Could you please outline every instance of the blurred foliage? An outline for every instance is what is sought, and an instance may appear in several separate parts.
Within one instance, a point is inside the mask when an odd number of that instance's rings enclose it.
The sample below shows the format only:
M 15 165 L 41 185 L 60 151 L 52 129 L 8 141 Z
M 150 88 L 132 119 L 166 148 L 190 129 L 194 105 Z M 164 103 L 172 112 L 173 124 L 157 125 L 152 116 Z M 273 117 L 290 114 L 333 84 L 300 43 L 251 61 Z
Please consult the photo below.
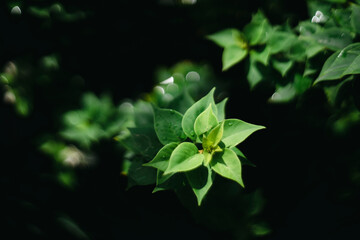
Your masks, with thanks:
M 111 2 L 36 0 L 7 0 L 0 3 L 0 20 L 3 32 L 0 37 L 0 82 L 2 97 L 0 109 L 3 153 L 0 181 L 4 194 L 1 204 L 3 234 L 14 238 L 31 237 L 38 239 L 106 239 L 158 237 L 223 239 L 285 239 L 302 238 L 351 239 L 360 225 L 358 204 L 360 179 L 359 151 L 356 139 L 360 130 L 359 66 L 360 2 L 343 0 L 313 0 L 292 2 L 281 0 L 228 1 L 212 0 L 183 1 L 177 0 L 120 1 L 118 7 Z M 174 192 L 160 191 L 151 195 L 157 174 L 156 170 L 141 165 L 151 160 L 162 146 L 155 131 L 153 107 L 173 109 L 182 114 L 216 85 L 215 102 L 228 98 L 225 116 L 265 125 L 267 129 L 242 143 L 239 154 L 243 167 L 244 189 L 227 179 L 217 178 L 202 205 L 198 207 L 191 187 L 180 188 Z M 157 233 L 161 221 L 162 237 Z

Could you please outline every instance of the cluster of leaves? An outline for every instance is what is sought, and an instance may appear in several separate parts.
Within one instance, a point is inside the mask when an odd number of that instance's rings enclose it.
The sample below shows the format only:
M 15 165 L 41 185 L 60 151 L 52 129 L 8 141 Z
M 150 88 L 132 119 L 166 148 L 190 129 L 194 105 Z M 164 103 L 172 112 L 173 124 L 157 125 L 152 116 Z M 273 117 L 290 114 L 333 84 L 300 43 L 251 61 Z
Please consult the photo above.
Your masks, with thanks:
M 349 4 L 345 1 L 308 1 L 308 6 L 311 19 L 299 23 L 294 28 L 287 24 L 273 26 L 261 11 L 253 15 L 251 22 L 244 27 L 242 31 L 235 29 L 228 29 L 209 35 L 207 38 L 224 48 L 222 59 L 224 71 L 247 59 L 247 79 L 251 89 L 263 82 L 271 83 L 277 89 L 270 100 L 276 102 L 284 102 L 289 101 L 302 94 L 313 85 L 323 81 L 340 79 L 347 75 L 357 74 L 358 70 L 354 61 L 358 55 L 356 51 L 358 44 L 353 43 L 358 38 L 360 17 L 359 12 L 360 6 L 354 3 Z M 332 52 L 333 54 L 326 62 L 320 74 L 321 66 Z M 338 69 L 339 63 L 344 66 Z
M 150 129 L 155 131 L 157 138 L 163 146 L 151 161 L 142 165 L 156 168 L 156 185 L 154 192 L 161 190 L 174 189 L 183 185 L 187 182 L 191 187 L 197 198 L 199 206 L 212 185 L 216 173 L 224 177 L 235 181 L 244 187 L 241 172 L 241 163 L 239 158 L 245 158 L 241 151 L 235 147 L 244 140 L 251 134 L 256 131 L 264 127 L 247 123 L 237 119 L 224 119 L 225 115 L 225 107 L 226 99 L 215 105 L 214 96 L 214 88 L 208 94 L 189 107 L 184 114 L 172 109 L 159 108 L 153 105 L 154 119 L 153 126 L 149 126 Z M 133 138 L 137 138 L 140 141 L 144 141 L 145 136 L 134 130 L 130 129 Z M 142 151 L 150 156 L 149 148 L 142 148 L 139 144 L 135 144 L 136 147 L 140 147 Z M 142 134 L 146 132 L 142 130 Z

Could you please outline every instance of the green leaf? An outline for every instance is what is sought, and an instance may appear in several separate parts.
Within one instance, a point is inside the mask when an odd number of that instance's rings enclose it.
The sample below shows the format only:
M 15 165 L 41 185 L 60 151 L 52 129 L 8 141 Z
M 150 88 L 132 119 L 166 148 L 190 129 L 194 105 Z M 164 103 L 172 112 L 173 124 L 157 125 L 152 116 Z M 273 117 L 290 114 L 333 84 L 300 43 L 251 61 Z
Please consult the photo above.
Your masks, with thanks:
M 143 166 L 147 166 L 156 168 L 164 172 L 167 168 L 169 164 L 169 160 L 171 155 L 174 150 L 178 145 L 178 143 L 169 143 L 159 150 L 159 151 L 154 158 L 154 159 L 147 163 L 143 164 Z
M 201 135 L 207 132 L 217 125 L 218 125 L 218 121 L 217 118 L 212 109 L 214 109 L 213 108 L 212 104 L 210 104 L 207 109 L 200 114 L 196 119 L 194 125 L 194 129 L 197 136 L 203 136 Z
M 303 94 L 306 90 L 310 88 L 312 84 L 312 79 L 308 77 L 304 76 L 299 75 L 301 74 L 296 74 L 294 78 L 294 86 L 297 94 Z
M 220 175 L 224 177 L 235 181 L 241 185 L 243 188 L 244 186 L 242 178 L 242 169 L 240 161 L 237 156 L 236 153 L 231 150 L 232 149 L 225 148 L 223 152 L 214 154 L 212 161 L 210 163 L 211 169 L 213 170 Z
M 266 66 L 268 65 L 269 58 L 271 53 L 271 48 L 268 46 L 265 47 L 265 48 L 260 51 L 251 50 L 250 53 L 250 55 L 254 60 L 263 64 Z
M 249 66 L 248 74 L 247 75 L 247 79 L 251 89 L 252 89 L 259 83 L 264 79 L 263 74 L 259 69 L 257 60 L 255 59 L 253 55 L 250 55 Z
M 256 167 L 256 165 L 247 159 L 245 155 L 237 148 L 235 147 L 231 147 L 233 148 L 229 148 L 234 152 L 235 152 L 238 157 L 239 158 L 242 165 L 248 165 L 254 167 Z
M 236 29 L 226 29 L 224 30 L 223 30 L 207 36 L 208 39 L 213 41 L 214 42 L 218 45 L 224 48 L 231 46 L 236 45 L 240 46 L 244 44 L 241 36 L 241 32 Z
M 291 101 L 296 95 L 296 90 L 293 84 L 293 83 L 289 82 L 286 86 L 279 86 L 281 85 L 276 86 L 276 90 L 269 100 L 269 101 L 274 103 L 287 102 Z
M 215 176 L 212 172 L 211 168 L 209 166 L 207 167 L 200 167 L 194 170 L 187 172 L 186 171 L 186 176 L 191 187 L 197 198 L 198 204 L 200 206 L 202 201 L 208 192 L 212 185 Z
M 165 172 L 164 174 L 189 171 L 194 169 L 201 165 L 203 162 L 204 158 L 203 154 L 199 154 L 197 147 L 192 143 L 188 142 L 184 142 L 177 146 L 171 155 L 168 167 Z
M 143 166 L 143 161 L 140 159 L 134 159 L 131 163 L 127 174 L 128 178 L 128 188 L 138 185 L 147 185 L 154 184 L 156 180 L 156 170 L 152 168 L 146 167 Z
M 248 123 L 241 120 L 235 119 L 226 119 L 224 125 L 224 129 L 222 141 L 225 145 L 225 146 L 230 148 L 235 146 L 242 142 L 243 141 L 254 132 L 261 129 L 264 129 L 265 127 Z
M 244 33 L 248 40 L 250 45 L 264 44 L 267 41 L 268 35 L 271 30 L 271 26 L 266 18 L 261 11 L 259 11 L 254 15 L 253 14 L 252 18 L 251 22 L 244 27 Z
M 229 46 L 225 47 L 223 52 L 222 59 L 223 68 L 221 69 L 224 71 L 228 69 L 245 58 L 248 52 L 248 50 L 236 45 L 231 45 L 233 46 Z
M 227 102 L 228 98 L 226 98 L 221 101 L 221 102 L 216 104 L 217 112 L 217 117 L 218 121 L 223 121 L 225 118 L 225 106 Z
M 224 130 L 224 121 L 221 122 L 221 123 L 217 125 L 214 129 L 211 130 L 207 136 L 203 138 L 203 146 L 204 150 L 208 150 L 206 151 L 212 150 L 216 148 L 220 142 L 222 138 Z
M 164 175 L 164 172 L 159 170 L 157 172 L 156 186 L 153 191 L 152 193 L 165 190 L 172 190 L 182 186 L 182 185 L 184 178 L 181 174 L 171 173 L 173 174 Z
M 164 109 L 158 108 L 154 106 L 154 127 L 157 135 L 160 141 L 163 145 L 165 145 L 172 142 L 180 142 L 186 139 L 186 136 L 183 131 L 181 126 L 183 115 L 180 113 L 174 110 L 170 109 Z
M 333 27 L 331 28 L 323 29 L 323 30 L 313 35 L 312 34 L 312 38 L 318 42 L 319 44 L 324 46 L 330 49 L 335 51 L 340 50 L 348 45 L 352 43 L 352 39 L 353 37 L 351 33 L 347 30 L 342 28 Z
M 182 123 L 182 127 L 184 132 L 190 139 L 195 140 L 196 140 L 196 136 L 194 128 L 194 124 L 196 119 L 203 111 L 207 109 L 210 104 L 212 105 L 213 109 L 212 109 L 215 114 L 216 115 L 217 115 L 217 111 L 216 106 L 214 100 L 214 94 L 215 88 L 213 88 L 209 93 L 191 106 L 185 113 L 183 117 Z
M 294 61 L 290 60 L 289 61 L 285 60 L 287 61 L 282 61 L 273 59 L 272 61 L 273 65 L 274 68 L 281 73 L 282 76 L 284 77 L 289 70 L 290 70 L 294 63 Z
M 294 34 L 290 32 L 274 31 L 270 34 L 268 45 L 272 54 L 289 50 L 290 48 L 294 43 L 297 40 L 295 35 Z
M 355 4 L 352 4 L 351 7 L 352 11 L 351 18 L 351 24 L 353 28 L 356 32 L 356 33 L 360 34 L 360 6 Z
M 360 43 L 355 43 L 348 46 L 342 50 L 336 52 L 329 57 L 326 61 L 319 75 L 314 84 L 327 80 L 334 80 L 342 78 L 344 76 L 351 74 L 360 74 Z

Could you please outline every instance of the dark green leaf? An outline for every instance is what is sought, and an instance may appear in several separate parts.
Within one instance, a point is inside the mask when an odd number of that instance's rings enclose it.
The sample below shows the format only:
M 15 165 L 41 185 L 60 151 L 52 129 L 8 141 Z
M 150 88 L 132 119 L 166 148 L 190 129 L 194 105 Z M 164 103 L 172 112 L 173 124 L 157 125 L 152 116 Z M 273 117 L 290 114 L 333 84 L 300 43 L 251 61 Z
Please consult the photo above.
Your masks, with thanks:
M 289 70 L 290 70 L 294 63 L 292 60 L 286 60 L 284 61 L 273 59 L 272 64 L 273 62 L 273 67 L 278 71 L 280 72 L 283 77 L 284 77 Z
M 254 16 L 253 14 L 252 19 L 250 23 L 246 25 L 244 29 L 244 33 L 248 40 L 250 45 L 264 44 L 267 40 L 269 34 L 271 30 L 271 26 L 266 18 L 261 11 L 258 11 Z
M 342 50 L 336 52 L 329 57 L 326 61 L 319 75 L 314 84 L 327 80 L 334 80 L 342 78 L 344 76 L 351 74 L 360 74 L 360 43 L 355 43 L 348 46 Z
M 171 154 L 173 151 L 178 145 L 178 143 L 169 143 L 159 150 L 159 151 L 153 160 L 147 163 L 143 164 L 143 166 L 147 166 L 156 168 L 164 172 L 167 168 L 169 164 L 169 161 Z
M 162 109 L 155 107 L 154 108 L 154 127 L 157 135 L 160 141 L 163 145 L 165 145 L 172 142 L 180 142 L 186 139 L 186 136 L 182 129 L 181 122 L 182 124 L 182 118 L 183 118 L 182 114 L 174 110 L 170 109 Z
M 351 24 L 356 33 L 360 34 L 360 6 L 358 5 L 352 4 L 351 7 L 352 11 L 351 18 Z
M 198 204 L 200 206 L 202 201 L 208 192 L 212 185 L 215 176 L 212 172 L 211 168 L 209 166 L 207 167 L 200 167 L 191 171 L 187 172 L 186 171 L 186 176 L 191 187 L 197 198 Z
M 274 31 L 270 34 L 268 45 L 272 54 L 289 50 L 290 48 L 294 43 L 297 40 L 295 35 L 294 34 L 290 32 Z

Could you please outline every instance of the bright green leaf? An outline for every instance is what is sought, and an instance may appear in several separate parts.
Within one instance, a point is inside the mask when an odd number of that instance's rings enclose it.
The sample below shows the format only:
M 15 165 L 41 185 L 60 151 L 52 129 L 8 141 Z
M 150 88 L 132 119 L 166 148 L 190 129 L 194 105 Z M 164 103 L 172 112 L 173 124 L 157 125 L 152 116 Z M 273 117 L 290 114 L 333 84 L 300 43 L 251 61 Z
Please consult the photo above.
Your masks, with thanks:
M 214 94 L 215 88 L 213 88 L 209 93 L 191 106 L 185 113 L 183 117 L 182 123 L 182 127 L 184 132 L 190 139 L 195 140 L 196 140 L 196 136 L 194 128 L 194 124 L 196 119 L 203 111 L 207 109 L 210 104 L 213 106 L 213 111 L 217 116 L 217 111 L 214 99 Z
M 319 75 L 314 84 L 327 80 L 336 80 L 341 78 L 344 76 L 351 74 L 360 74 L 360 43 L 355 43 L 348 46 L 342 50 L 336 52 L 329 57 L 326 61 Z
M 207 136 L 203 138 L 203 146 L 204 150 L 212 150 L 216 148 L 220 142 L 222 138 L 224 130 L 224 121 L 221 122 L 221 123 L 217 125 L 214 129 L 211 130 Z
M 162 109 L 155 107 L 154 108 L 154 127 L 157 135 L 161 143 L 165 145 L 172 142 L 180 142 L 186 139 L 186 135 L 184 133 L 182 129 L 181 122 L 182 124 L 182 114 L 174 110 L 170 109 Z
M 224 30 L 223 30 L 207 36 L 208 39 L 213 41 L 214 42 L 218 45 L 224 48 L 227 47 L 235 45 L 241 46 L 243 41 L 243 40 L 241 36 L 241 32 L 240 32 L 236 29 L 226 29 Z
M 208 192 L 211 187 L 213 183 L 214 177 L 215 176 L 212 172 L 211 168 L 209 166 L 207 167 L 200 167 L 191 171 L 187 172 L 186 171 L 186 176 L 191 187 L 197 198 L 198 204 L 200 206 L 202 201 Z
M 211 169 L 213 170 L 220 175 L 224 177 L 235 181 L 244 187 L 243 181 L 242 178 L 242 169 L 240 161 L 237 156 L 236 153 L 231 150 L 227 148 L 225 148 L 223 152 L 214 154 L 212 161 L 210 163 Z
M 164 172 L 167 168 L 169 164 L 169 161 L 171 154 L 178 145 L 178 143 L 169 143 L 159 150 L 159 152 L 158 152 L 153 160 L 147 163 L 143 164 L 143 166 L 147 166 L 156 168 Z
M 224 125 L 224 129 L 222 141 L 225 145 L 227 147 L 233 147 L 237 145 L 243 141 L 254 132 L 261 129 L 264 129 L 265 127 L 248 123 L 241 120 L 235 119 L 226 119 Z
M 197 148 L 193 143 L 187 142 L 183 142 L 175 148 L 171 155 L 168 167 L 165 172 L 164 174 L 189 171 L 194 169 L 201 165 L 203 162 L 204 158 L 203 154 L 199 153 Z
M 223 121 L 225 118 L 225 106 L 227 102 L 228 98 L 226 98 L 221 101 L 221 102 L 216 104 L 217 112 L 217 117 L 218 121 Z
M 245 58 L 248 52 L 248 50 L 236 45 L 231 45 L 233 46 L 229 46 L 225 47 L 223 52 L 222 59 L 222 63 L 223 65 L 222 70 L 224 71 L 228 69 Z
M 202 136 L 202 135 L 210 130 L 218 124 L 218 122 L 217 118 L 212 109 L 214 109 L 213 108 L 212 104 L 210 104 L 207 109 L 200 114 L 196 119 L 194 125 L 194 129 L 197 136 Z

